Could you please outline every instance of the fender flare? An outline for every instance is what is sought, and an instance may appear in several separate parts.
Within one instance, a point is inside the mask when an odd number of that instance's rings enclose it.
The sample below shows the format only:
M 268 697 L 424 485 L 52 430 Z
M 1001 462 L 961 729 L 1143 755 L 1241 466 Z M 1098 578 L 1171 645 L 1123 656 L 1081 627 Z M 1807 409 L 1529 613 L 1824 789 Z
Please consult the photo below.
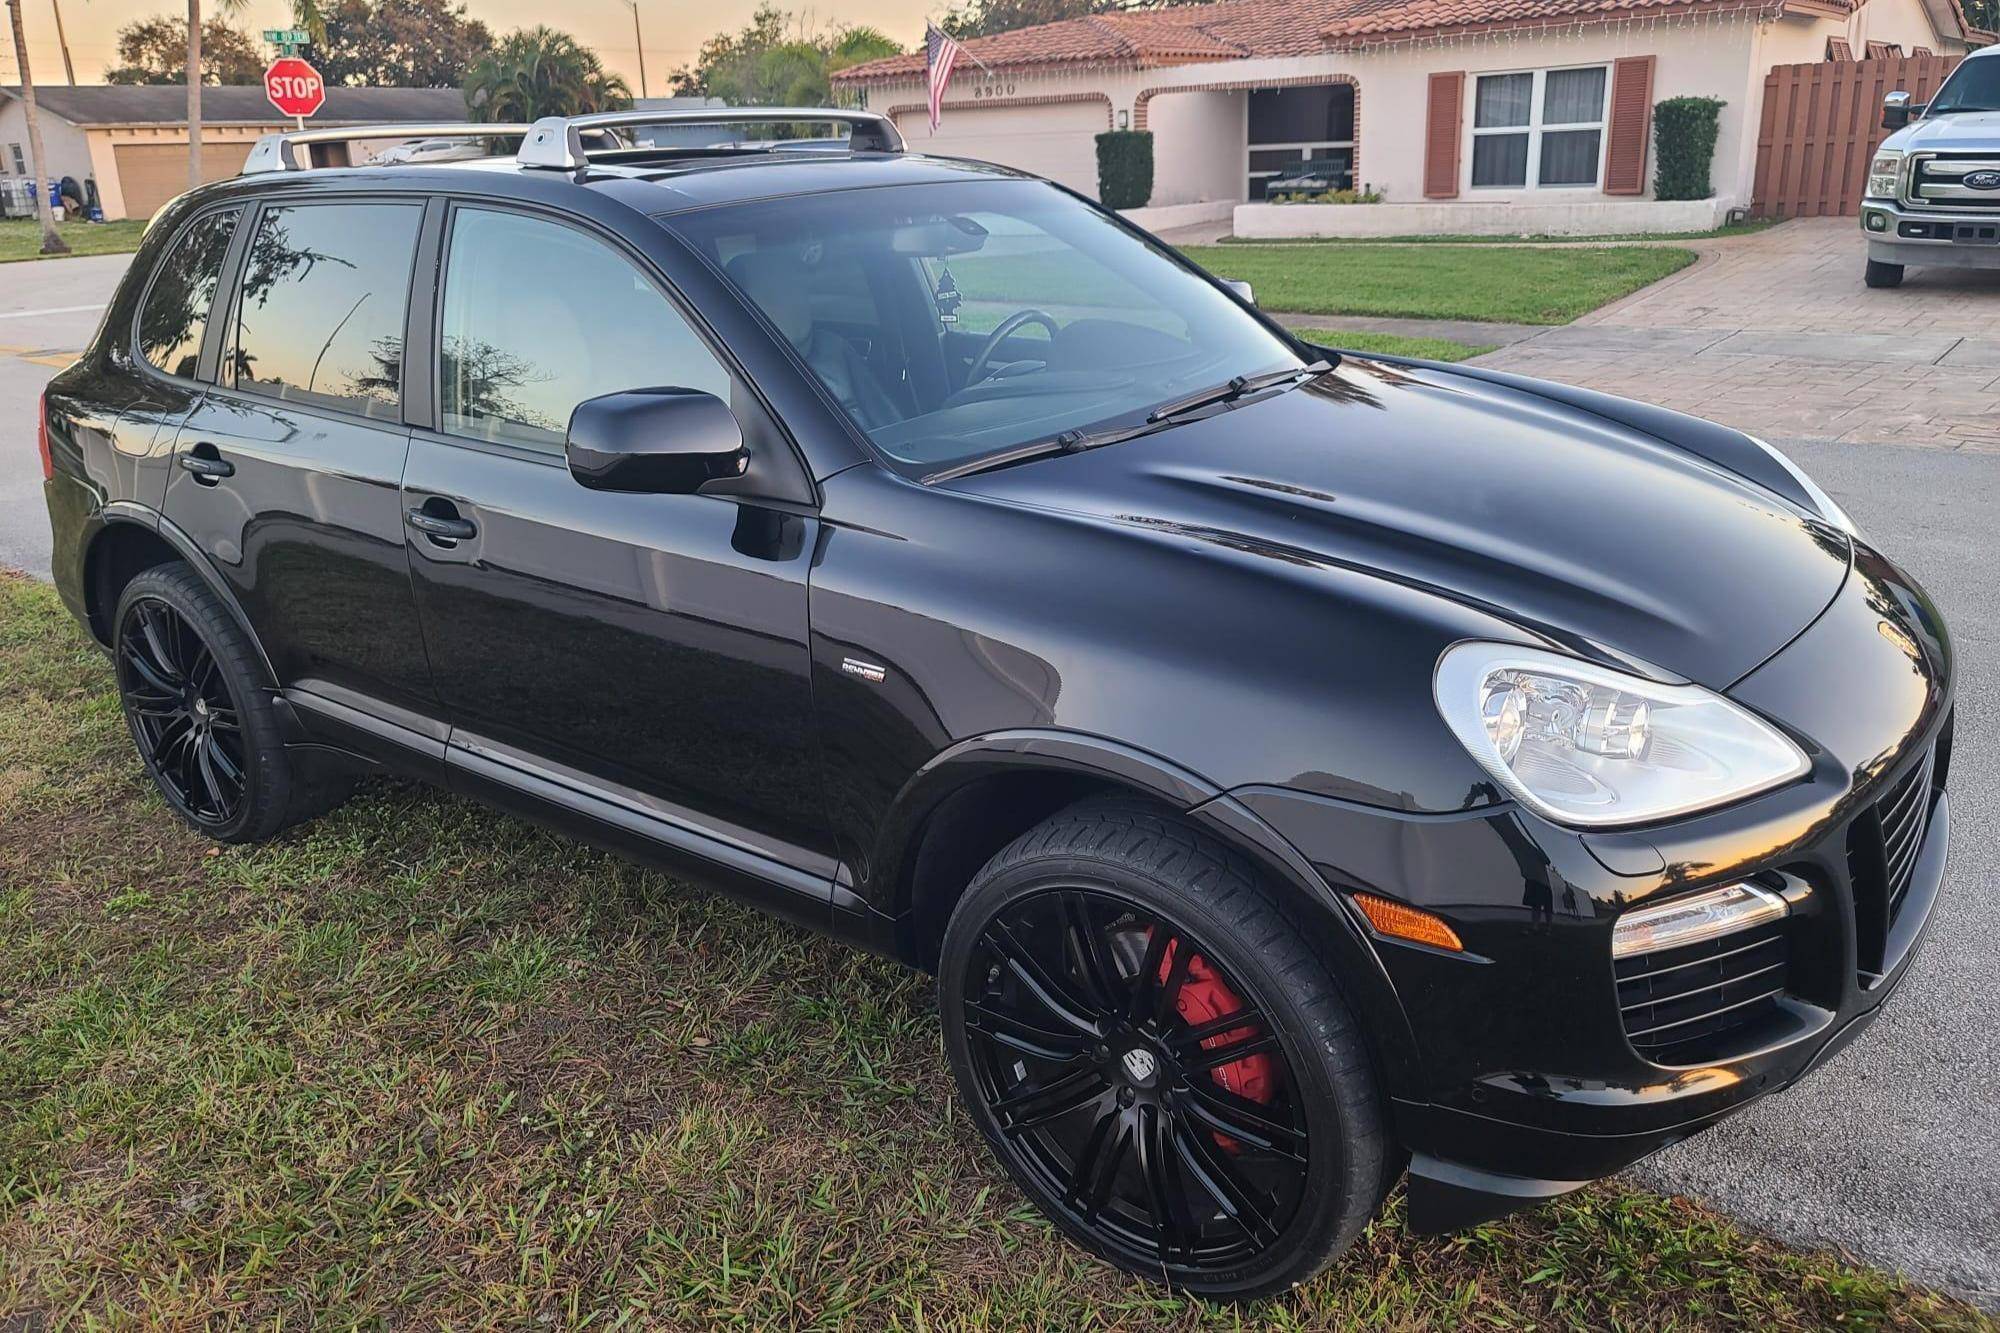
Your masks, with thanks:
M 162 514 L 131 501 L 114 501 L 105 505 L 98 515 L 100 527 L 91 537 L 85 551 L 85 570 L 89 569 L 91 558 L 96 546 L 114 526 L 129 525 L 146 529 L 161 538 L 203 581 L 218 598 L 253 648 L 267 687 L 275 691 L 280 687 L 274 667 L 240 602 L 208 556 L 190 536 Z M 103 608 L 108 616 L 114 608 Z M 86 585 L 86 599 L 91 592 Z
M 1419 1096 L 1420 1074 L 1415 1035 L 1397 992 L 1356 910 L 1320 876 L 1308 859 L 1266 821 L 1208 779 L 1148 751 L 1100 736 L 1048 729 L 1014 729 L 967 738 L 941 751 L 908 779 L 895 798 L 877 836 L 873 866 L 886 883 L 899 883 L 926 819 L 951 795 L 979 778 L 1011 770 L 1040 769 L 1100 779 L 1156 799 L 1210 835 L 1250 859 L 1268 881 L 1314 907 L 1313 919 L 1323 921 L 1328 969 L 1353 1007 L 1382 1079 L 1384 1096 Z

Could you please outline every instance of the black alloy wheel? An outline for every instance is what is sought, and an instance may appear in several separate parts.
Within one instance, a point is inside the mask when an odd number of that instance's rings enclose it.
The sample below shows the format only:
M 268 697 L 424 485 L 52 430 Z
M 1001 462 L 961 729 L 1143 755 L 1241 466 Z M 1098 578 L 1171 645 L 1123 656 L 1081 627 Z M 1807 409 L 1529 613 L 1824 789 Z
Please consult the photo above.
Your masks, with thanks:
M 133 598 L 124 607 L 117 637 L 118 678 L 123 702 L 141 757 L 176 807 L 196 825 L 225 827 L 238 820 L 245 804 L 248 758 L 240 705 L 210 646 L 179 611 L 159 596 Z
M 1356 1028 L 1320 964 L 1238 865 L 1204 865 L 1199 854 L 1227 855 L 1170 818 L 1130 807 L 1095 806 L 1063 813 L 1001 854 L 976 878 L 947 930 L 940 981 L 947 1036 L 962 1096 L 1012 1175 L 1060 1227 L 1124 1269 L 1212 1295 L 1249 1296 L 1282 1288 L 1316 1273 L 1359 1232 L 1394 1178 L 1377 1098 Z M 1168 868 L 1208 886 L 1208 895 L 1188 890 Z

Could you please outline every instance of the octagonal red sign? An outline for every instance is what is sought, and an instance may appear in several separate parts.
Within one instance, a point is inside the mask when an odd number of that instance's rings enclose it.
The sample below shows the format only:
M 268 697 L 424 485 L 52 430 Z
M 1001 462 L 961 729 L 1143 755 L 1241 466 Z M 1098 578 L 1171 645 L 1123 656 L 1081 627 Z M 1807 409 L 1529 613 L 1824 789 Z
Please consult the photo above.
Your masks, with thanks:
M 268 100 L 283 114 L 296 117 L 313 116 L 325 101 L 325 87 L 323 77 L 307 60 L 297 57 L 283 57 L 272 62 L 264 74 L 264 85 Z

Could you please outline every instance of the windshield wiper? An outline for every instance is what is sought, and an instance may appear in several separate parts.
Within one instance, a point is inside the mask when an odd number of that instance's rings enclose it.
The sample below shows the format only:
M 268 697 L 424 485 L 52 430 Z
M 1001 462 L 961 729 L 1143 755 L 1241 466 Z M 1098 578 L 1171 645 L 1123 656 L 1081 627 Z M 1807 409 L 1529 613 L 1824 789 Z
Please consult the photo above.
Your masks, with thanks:
M 931 472 L 920 477 L 921 484 L 933 484 L 1054 454 L 1079 452 L 1132 439 L 1164 428 L 1189 412 L 1292 382 L 1301 382 L 1333 370 L 1333 363 L 1321 360 L 1303 366 L 1251 376 L 1237 376 L 1222 384 L 1168 402 L 1153 409 L 1142 423 L 1090 431 L 1074 429 Z

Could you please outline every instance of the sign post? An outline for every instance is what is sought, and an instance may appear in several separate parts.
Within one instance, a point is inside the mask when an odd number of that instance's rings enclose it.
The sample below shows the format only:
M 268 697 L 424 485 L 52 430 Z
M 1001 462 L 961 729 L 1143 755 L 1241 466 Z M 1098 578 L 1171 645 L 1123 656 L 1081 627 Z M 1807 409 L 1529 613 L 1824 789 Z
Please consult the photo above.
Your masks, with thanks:
M 294 117 L 300 129 L 304 129 L 304 120 L 318 111 L 325 101 L 325 87 L 323 77 L 308 61 L 296 56 L 284 56 L 272 62 L 264 73 L 264 85 L 268 100 L 280 112 Z

